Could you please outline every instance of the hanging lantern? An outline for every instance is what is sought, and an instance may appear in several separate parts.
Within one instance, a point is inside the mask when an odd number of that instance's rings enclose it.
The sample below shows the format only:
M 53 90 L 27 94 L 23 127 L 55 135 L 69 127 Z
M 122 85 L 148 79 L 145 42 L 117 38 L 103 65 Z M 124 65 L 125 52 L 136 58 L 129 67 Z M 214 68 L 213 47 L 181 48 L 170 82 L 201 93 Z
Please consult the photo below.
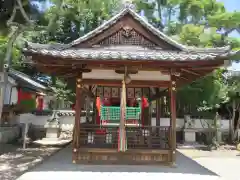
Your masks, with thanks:
M 124 78 L 125 82 L 125 84 L 129 84 L 131 81 L 131 77 L 128 75 L 130 74 L 126 74 Z

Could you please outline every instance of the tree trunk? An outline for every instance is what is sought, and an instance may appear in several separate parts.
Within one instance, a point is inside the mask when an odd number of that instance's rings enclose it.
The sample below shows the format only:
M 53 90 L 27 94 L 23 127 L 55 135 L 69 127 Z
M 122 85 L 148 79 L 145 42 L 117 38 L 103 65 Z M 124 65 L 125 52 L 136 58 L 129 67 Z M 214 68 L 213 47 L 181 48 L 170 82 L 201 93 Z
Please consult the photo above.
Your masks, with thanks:
M 239 133 L 238 133 L 240 126 L 239 128 L 240 124 L 240 114 L 239 113 L 240 111 L 239 104 L 237 108 L 235 108 L 235 116 L 236 118 L 236 113 L 238 113 L 238 118 L 237 123 L 234 134 L 234 139 L 238 139 L 236 140 L 239 141 Z
M 221 137 L 220 126 L 221 126 L 220 123 L 221 125 L 220 121 L 220 117 L 218 113 L 216 112 L 215 118 L 214 121 L 215 121 L 214 124 L 215 128 L 214 126 L 215 132 L 216 145 L 217 147 L 220 143 L 221 141 Z
M 237 133 L 237 140 L 239 143 L 239 132 L 238 134 L 239 130 L 240 120 L 240 116 L 238 117 L 237 126 L 237 131 L 236 129 Z
M 7 67 L 4 67 L 3 72 L 3 86 L 0 90 L 1 90 L 0 107 L 0 121 L 1 123 L 2 112 L 4 104 L 4 100 L 7 93 L 8 76 L 8 72 L 9 68 L 11 65 L 12 51 L 14 43 L 17 38 L 24 30 L 24 29 L 20 27 L 16 27 L 18 28 L 14 31 L 9 39 L 7 46 L 7 50 L 3 64 L 6 63 Z
M 233 110 L 232 114 L 231 123 L 231 135 L 230 135 L 232 139 L 231 138 L 232 143 L 234 141 L 234 137 L 235 131 L 234 122 L 236 114 L 236 103 L 233 99 L 232 106 Z
M 229 141 L 231 144 L 232 140 L 233 132 L 233 128 L 232 124 L 233 120 L 231 116 L 229 119 Z

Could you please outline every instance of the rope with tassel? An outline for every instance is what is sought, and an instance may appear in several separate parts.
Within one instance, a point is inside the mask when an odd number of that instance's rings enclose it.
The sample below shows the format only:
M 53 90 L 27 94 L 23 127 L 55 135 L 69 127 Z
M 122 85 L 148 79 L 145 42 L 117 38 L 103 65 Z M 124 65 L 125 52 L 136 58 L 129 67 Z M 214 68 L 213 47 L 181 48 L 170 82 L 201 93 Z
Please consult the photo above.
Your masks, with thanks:
M 126 84 L 125 80 L 127 72 L 127 68 L 125 66 L 125 73 L 124 78 L 122 82 L 122 92 L 120 108 L 120 120 L 119 137 L 119 143 L 118 150 L 122 152 L 125 152 L 127 148 L 126 137 L 125 122 L 126 116 L 125 118 L 126 114 Z

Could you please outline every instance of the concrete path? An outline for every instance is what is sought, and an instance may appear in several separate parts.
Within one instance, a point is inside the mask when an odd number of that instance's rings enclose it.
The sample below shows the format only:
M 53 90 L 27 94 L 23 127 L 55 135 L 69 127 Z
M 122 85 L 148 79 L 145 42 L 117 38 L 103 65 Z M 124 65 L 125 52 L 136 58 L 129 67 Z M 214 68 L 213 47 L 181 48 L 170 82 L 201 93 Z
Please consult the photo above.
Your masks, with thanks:
M 240 169 L 240 157 L 232 157 L 228 158 L 224 157 L 205 157 L 203 158 L 199 158 L 193 159 L 197 162 L 203 166 L 216 173 L 221 177 L 228 180 L 240 180 L 239 172 L 240 172 L 239 167 Z
M 218 180 L 219 178 L 216 174 L 199 165 L 199 164 L 183 155 L 179 153 L 177 155 L 177 168 L 171 168 L 160 166 L 139 166 L 117 165 L 76 165 L 71 163 L 71 148 L 67 147 L 62 150 L 53 156 L 48 160 L 31 171 L 26 173 L 16 180 L 52 180 L 53 178 L 59 180 L 77 180 L 81 179 L 85 177 L 89 179 L 106 180 L 113 180 L 113 178 L 116 180 L 126 178 L 131 179 L 137 179 L 139 180 L 149 178 L 159 180 L 179 179 L 192 180 L 192 179 L 196 180 L 200 179 L 209 180 Z
M 184 150 L 180 149 L 179 151 L 192 159 L 201 165 L 214 172 L 225 179 L 230 180 L 239 180 L 240 178 L 239 174 L 240 160 L 240 155 L 239 151 L 233 150 L 220 150 L 212 151 L 192 150 Z

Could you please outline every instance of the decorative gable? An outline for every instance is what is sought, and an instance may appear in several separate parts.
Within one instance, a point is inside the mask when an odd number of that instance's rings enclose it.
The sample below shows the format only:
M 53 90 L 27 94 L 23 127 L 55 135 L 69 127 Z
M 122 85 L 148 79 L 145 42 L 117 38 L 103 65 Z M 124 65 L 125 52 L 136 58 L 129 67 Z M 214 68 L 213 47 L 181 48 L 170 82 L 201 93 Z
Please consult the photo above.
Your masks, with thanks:
M 97 44 L 98 45 L 104 46 L 117 45 L 133 45 L 147 47 L 149 48 L 156 47 L 156 46 L 157 45 L 150 41 L 140 34 L 134 29 L 129 26 L 125 26 L 127 27 L 124 27 L 112 35 L 104 39 Z
M 72 47 L 86 48 L 90 48 L 96 45 L 136 45 L 146 47 L 157 47 L 158 49 L 169 50 L 174 50 L 181 51 L 184 47 L 173 40 L 147 22 L 144 18 L 140 16 L 135 12 L 127 8 L 122 11 L 98 27 L 94 30 L 79 38 L 73 41 L 70 45 Z

